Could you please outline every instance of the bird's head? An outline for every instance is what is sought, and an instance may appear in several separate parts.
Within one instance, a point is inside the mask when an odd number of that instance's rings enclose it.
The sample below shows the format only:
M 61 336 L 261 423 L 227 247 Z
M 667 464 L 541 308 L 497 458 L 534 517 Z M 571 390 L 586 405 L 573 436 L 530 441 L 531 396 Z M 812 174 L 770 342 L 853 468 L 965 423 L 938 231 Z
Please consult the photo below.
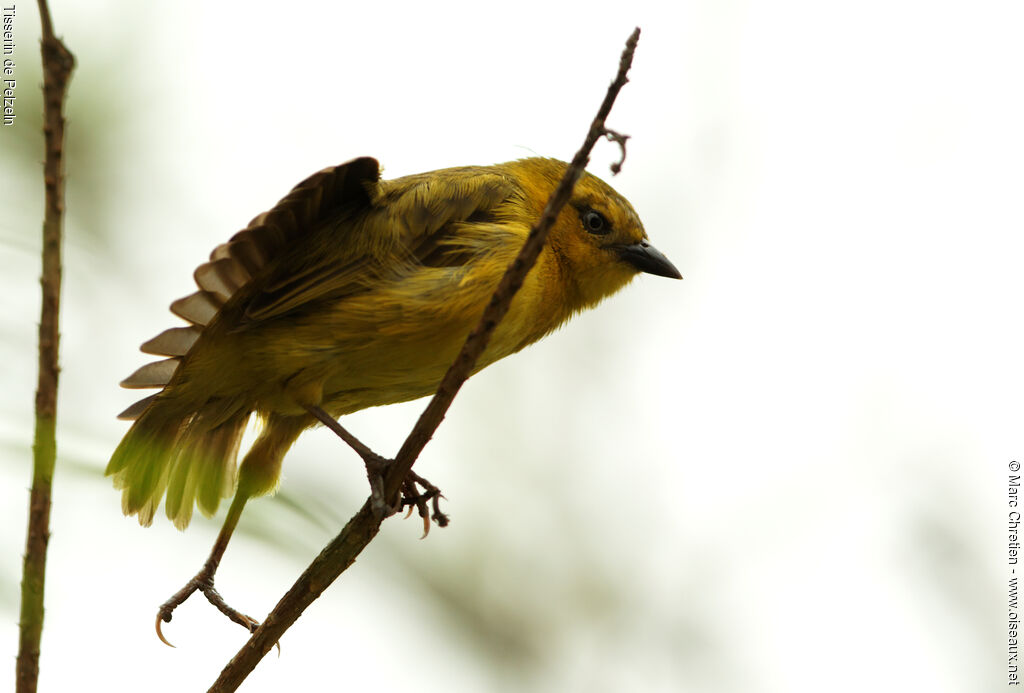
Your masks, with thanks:
M 640 272 L 677 279 L 682 277 L 670 260 L 650 243 L 639 217 L 629 202 L 606 183 L 585 171 L 574 188 L 572 196 L 551 229 L 547 244 L 577 291 L 578 309 L 589 307 L 620 289 Z M 535 219 L 539 217 L 548 198 L 564 174 L 568 164 L 557 160 L 536 158 L 516 161 L 516 174 Z

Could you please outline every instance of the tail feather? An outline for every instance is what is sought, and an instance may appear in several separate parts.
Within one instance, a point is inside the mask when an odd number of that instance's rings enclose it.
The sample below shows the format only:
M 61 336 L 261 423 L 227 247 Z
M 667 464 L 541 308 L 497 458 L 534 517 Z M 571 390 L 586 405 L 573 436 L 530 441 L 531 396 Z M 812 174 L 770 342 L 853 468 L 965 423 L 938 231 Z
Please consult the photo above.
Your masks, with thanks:
M 141 525 L 149 526 L 166 491 L 166 514 L 180 530 L 188 527 L 196 503 L 206 516 L 216 513 L 221 498 L 229 496 L 234 492 L 238 449 L 249 415 L 249 411 L 238 409 L 225 416 L 223 404 L 217 403 L 207 411 L 181 416 L 168 415 L 157 400 L 135 423 L 115 451 L 105 473 L 114 477 L 114 486 L 122 490 L 122 508 L 126 515 L 137 514 Z
M 180 387 L 194 376 L 185 372 L 195 348 L 202 348 L 205 330 L 228 300 L 295 245 L 296 241 L 352 206 L 366 207 L 374 197 L 380 169 L 376 160 L 366 157 L 322 170 L 298 184 L 284 199 L 215 249 L 193 275 L 199 290 L 171 304 L 171 312 L 186 320 L 191 326 L 170 328 L 142 345 L 142 352 L 171 357 L 142 367 L 121 383 L 127 388 L 160 388 L 158 394 L 147 397 L 124 410 L 118 417 L 135 422 L 113 454 L 105 474 L 113 476 L 115 487 L 122 490 L 122 503 L 125 514 L 137 514 L 141 524 L 149 526 L 166 491 L 166 513 L 180 529 L 188 525 L 195 505 L 206 514 L 214 514 L 221 498 L 232 495 L 236 484 L 238 447 L 253 404 L 240 395 L 234 399 L 206 389 L 207 402 L 183 404 L 185 397 L 199 398 L 203 387 Z M 305 417 L 284 417 L 290 422 L 265 437 L 247 466 L 249 473 L 242 485 L 247 493 L 268 493 L 276 487 L 284 450 L 310 422 Z
M 215 514 L 221 499 L 233 495 L 236 485 L 237 459 L 241 438 L 249 418 L 247 411 L 244 416 L 230 421 L 211 432 L 210 441 L 211 447 L 215 448 L 222 461 L 220 465 L 215 464 L 201 465 L 197 487 L 196 501 L 201 512 L 208 516 Z
M 153 513 L 167 484 L 168 458 L 181 423 L 174 418 L 153 416 L 151 408 L 139 418 L 122 440 L 113 454 L 105 473 L 114 477 L 115 488 L 122 489 L 122 509 L 126 515 L 138 513 L 140 523 L 147 527 L 152 521 Z
M 166 499 L 166 514 L 180 530 L 188 526 L 196 503 L 203 515 L 210 516 L 216 512 L 221 499 L 234 493 L 237 466 L 236 461 L 242 435 L 249 418 L 249 412 L 239 412 L 213 428 L 205 428 L 196 423 L 179 438 L 169 466 L 171 470 Z
M 147 527 L 151 525 L 165 488 L 167 484 L 167 472 L 166 468 L 159 478 L 153 492 L 141 506 L 138 511 L 138 520 L 141 525 Z M 128 508 L 128 491 L 124 490 L 122 500 L 122 510 L 127 515 L 131 514 Z

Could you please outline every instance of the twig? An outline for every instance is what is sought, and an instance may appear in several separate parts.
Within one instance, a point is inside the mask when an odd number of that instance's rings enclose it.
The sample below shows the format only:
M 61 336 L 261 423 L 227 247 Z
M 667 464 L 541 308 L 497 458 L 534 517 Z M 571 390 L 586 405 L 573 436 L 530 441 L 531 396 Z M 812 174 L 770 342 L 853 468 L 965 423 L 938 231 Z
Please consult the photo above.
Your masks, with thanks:
M 486 347 L 492 333 L 508 310 L 513 297 L 538 257 L 550 228 L 571 194 L 589 159 L 590 152 L 598 139 L 609 134 L 605 121 L 620 90 L 625 85 L 640 31 L 637 27 L 627 41 L 616 78 L 610 86 L 581 148 L 574 158 L 520 252 L 501 280 L 479 322 L 470 334 L 456 359 L 385 474 L 384 498 L 394 504 L 416 459 L 439 425 L 457 393 Z M 382 520 L 377 518 L 369 498 L 357 513 L 309 566 L 283 597 L 248 641 L 231 660 L 211 687 L 208 693 L 226 693 L 235 690 L 307 607 L 345 570 L 353 563 L 358 555 L 377 534 Z M 624 139 L 613 137 L 624 148 Z
M 615 176 L 620 172 L 626 157 L 626 142 L 630 136 L 622 134 L 606 127 L 604 135 L 608 140 L 616 143 L 620 146 L 621 156 L 619 161 L 611 164 L 610 169 Z
M 39 0 L 42 31 L 41 49 L 43 70 L 45 158 L 44 167 L 45 204 L 42 252 L 42 302 L 39 329 L 39 369 L 35 405 L 35 431 L 33 449 L 33 475 L 21 588 L 20 634 L 16 670 L 16 689 L 18 693 L 35 693 L 38 681 L 40 648 L 44 611 L 44 594 L 52 483 L 56 454 L 55 426 L 59 367 L 59 307 L 62 273 L 61 265 L 64 199 L 63 154 L 64 126 L 63 105 L 71 72 L 74 66 L 74 57 L 54 34 L 46 0 Z
M 501 280 L 480 321 L 468 337 L 461 351 L 441 382 L 438 390 L 422 414 L 401 448 L 385 478 L 385 498 L 393 498 L 420 453 L 440 424 L 451 403 L 486 347 L 495 328 L 507 312 L 513 298 L 542 250 L 549 231 L 562 208 L 568 201 L 575 185 L 589 161 L 590 153 L 599 138 L 607 134 L 605 121 L 620 90 L 627 82 L 627 76 L 640 31 L 637 27 L 627 41 L 616 78 L 610 86 L 580 150 L 576 154 L 561 181 L 549 200 L 538 222 L 532 229 L 522 249 Z

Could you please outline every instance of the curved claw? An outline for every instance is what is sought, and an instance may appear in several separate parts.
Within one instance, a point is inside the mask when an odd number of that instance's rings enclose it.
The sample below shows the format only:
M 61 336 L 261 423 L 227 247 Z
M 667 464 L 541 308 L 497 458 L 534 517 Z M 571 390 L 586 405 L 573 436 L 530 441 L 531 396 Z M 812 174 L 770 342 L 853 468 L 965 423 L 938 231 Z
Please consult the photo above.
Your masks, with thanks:
M 156 633 L 161 642 L 168 646 L 172 648 L 176 647 L 166 639 L 162 633 L 161 625 L 162 623 L 162 614 L 158 613 L 155 627 Z
M 262 624 L 260 622 L 245 614 L 238 612 L 238 617 L 247 622 L 242 625 L 249 630 L 250 634 L 255 633 L 256 629 Z M 277 649 L 278 658 L 281 656 L 281 647 L 279 642 L 275 642 L 274 645 Z
M 424 534 L 419 538 L 422 540 L 428 537 L 430 526 L 430 519 L 429 515 L 423 515 Z

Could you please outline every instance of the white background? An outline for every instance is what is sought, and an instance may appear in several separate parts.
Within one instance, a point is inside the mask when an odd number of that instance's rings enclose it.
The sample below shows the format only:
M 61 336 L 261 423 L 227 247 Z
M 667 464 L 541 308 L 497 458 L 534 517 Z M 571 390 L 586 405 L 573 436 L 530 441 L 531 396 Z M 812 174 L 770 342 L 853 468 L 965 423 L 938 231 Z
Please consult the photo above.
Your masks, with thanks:
M 888 2 L 356 3 L 55 2 L 54 24 L 78 59 L 68 105 L 68 188 L 59 437 L 40 690 L 204 691 L 245 639 L 243 631 L 194 598 L 164 630 L 179 648 L 167 649 L 151 633 L 156 607 L 200 567 L 221 519 L 199 520 L 183 535 L 161 520 L 148 530 L 121 516 L 118 496 L 99 474 L 127 426 L 113 417 L 134 398 L 115 384 L 146 360 L 135 347 L 175 321 L 165 306 L 191 290 L 191 271 L 210 251 L 312 171 L 362 154 L 379 157 L 389 177 L 452 165 L 483 164 L 537 154 L 567 159 L 576 152 L 634 25 L 644 29 L 632 72 L 608 125 L 632 136 L 624 172 L 611 181 L 637 208 L 653 241 L 682 270 L 683 283 L 646 276 L 552 337 L 470 380 L 416 468 L 444 488 L 454 524 L 420 542 L 417 522 L 392 520 L 353 568 L 313 605 L 242 690 L 511 691 L 981 691 L 1006 686 L 1006 464 L 1024 455 L 1021 289 L 1024 153 L 1019 2 Z M 37 22 L 33 4 L 17 7 L 17 124 L 0 130 L 3 213 L 0 217 L 0 407 L 0 647 L 10 662 L 0 681 L 12 681 L 32 427 L 41 211 Z M 287 459 L 281 497 L 251 502 L 217 579 L 230 603 L 261 617 L 361 502 L 366 484 L 355 457 L 323 430 L 306 434 Z M 419 402 L 356 414 L 345 423 L 380 452 L 393 455 L 424 404 Z M 589 169 L 607 179 L 616 148 L 600 144 Z

